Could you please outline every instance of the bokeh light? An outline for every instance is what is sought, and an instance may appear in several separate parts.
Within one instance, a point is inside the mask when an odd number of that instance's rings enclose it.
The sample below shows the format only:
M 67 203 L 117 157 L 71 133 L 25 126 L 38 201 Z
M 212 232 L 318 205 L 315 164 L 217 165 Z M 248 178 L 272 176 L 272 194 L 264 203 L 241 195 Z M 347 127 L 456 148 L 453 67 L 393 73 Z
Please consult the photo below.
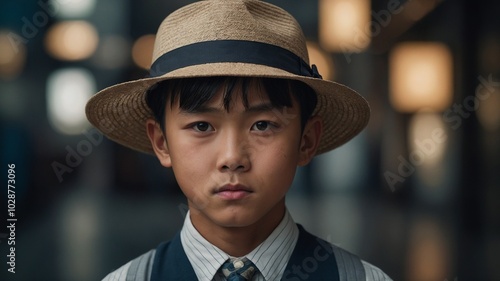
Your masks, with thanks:
M 408 144 L 410 151 L 418 151 L 425 155 L 424 158 L 423 165 L 428 165 L 441 162 L 447 146 L 448 138 L 448 134 L 446 130 L 446 126 L 441 115 L 433 112 L 422 111 L 413 115 L 410 121 L 409 128 L 408 139 L 409 143 Z
M 24 67 L 26 60 L 26 48 L 24 44 L 18 39 L 19 35 L 16 34 L 7 30 L 2 30 L 0 33 L 0 79 L 13 79 L 17 77 L 22 71 Z
M 140 67 L 149 70 L 152 63 L 152 59 L 155 37 L 155 35 L 149 34 L 148 35 L 144 35 L 137 39 L 134 43 L 132 49 L 132 57 L 135 64 Z
M 441 114 L 423 111 L 413 115 L 410 121 L 408 131 L 408 142 L 409 154 L 408 161 L 415 167 L 418 180 L 422 189 L 418 191 L 429 201 L 439 200 L 446 188 L 446 174 L 448 166 L 444 164 L 445 156 L 449 146 L 449 133 Z
M 59 70 L 54 72 L 48 77 L 47 88 L 47 104 L 48 118 L 54 129 L 61 133 L 70 135 L 79 134 L 89 126 L 85 113 L 85 106 L 87 101 L 96 91 L 96 85 L 95 78 L 88 70 L 80 68 L 70 68 Z
M 430 109 L 436 111 L 441 111 L 450 106 L 452 99 L 453 78 L 452 71 L 453 66 L 451 53 L 448 47 L 441 43 L 429 42 L 408 42 L 396 46 L 390 55 L 390 101 L 395 109 L 402 112 L 414 112 L 424 109 Z
M 55 14 L 58 18 L 65 19 L 69 19 L 82 18 L 90 16 L 94 11 L 96 4 L 96 0 L 51 0 L 50 3 Z
M 483 87 L 476 93 L 476 97 L 479 104 L 477 112 L 477 116 L 480 123 L 485 130 L 490 132 L 494 132 L 500 130 L 500 88 L 491 88 Z
M 63 21 L 52 26 L 48 31 L 45 40 L 45 45 L 49 54 L 58 59 L 71 61 L 82 60 L 90 57 L 95 51 L 98 45 L 99 39 L 98 34 L 94 26 L 85 21 Z
M 360 52 L 367 48 L 371 40 L 370 7 L 370 0 L 319 0 L 319 36 L 322 47 L 329 51 L 340 52 Z
M 445 234 L 442 227 L 434 221 L 426 218 L 422 218 L 413 223 L 409 232 L 411 235 L 409 243 L 408 271 L 405 280 L 424 281 L 447 280 L 447 274 L 450 269 L 450 251 L 448 245 L 448 239 Z

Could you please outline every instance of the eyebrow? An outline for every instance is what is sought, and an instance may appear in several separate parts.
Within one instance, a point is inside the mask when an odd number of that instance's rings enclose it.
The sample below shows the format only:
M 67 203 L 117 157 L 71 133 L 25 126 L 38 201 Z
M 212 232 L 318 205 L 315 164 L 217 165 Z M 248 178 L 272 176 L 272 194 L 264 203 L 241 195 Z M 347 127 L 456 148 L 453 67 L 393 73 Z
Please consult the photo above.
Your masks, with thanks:
M 190 114 L 212 113 L 222 113 L 226 111 L 225 109 L 222 109 L 218 107 L 214 107 L 206 106 L 203 105 L 196 108 L 187 110 L 181 109 L 181 113 Z M 267 112 L 271 111 L 277 107 L 274 106 L 270 103 L 262 103 L 260 104 L 252 105 L 245 109 L 245 113 L 249 112 L 250 113 L 254 113 Z

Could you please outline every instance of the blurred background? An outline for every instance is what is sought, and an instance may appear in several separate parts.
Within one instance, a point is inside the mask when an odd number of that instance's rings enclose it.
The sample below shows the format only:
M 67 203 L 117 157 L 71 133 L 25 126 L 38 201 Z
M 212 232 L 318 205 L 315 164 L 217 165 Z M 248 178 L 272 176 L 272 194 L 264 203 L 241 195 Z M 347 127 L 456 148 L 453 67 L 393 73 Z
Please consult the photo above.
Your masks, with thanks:
M 294 219 L 319 236 L 343 247 L 381 268 L 395 280 L 500 280 L 500 203 L 500 2 L 491 0 L 478 1 L 392 0 L 269 0 L 294 15 L 301 25 L 308 40 L 311 62 L 316 64 L 325 79 L 341 82 L 356 90 L 370 101 L 373 117 L 363 133 L 339 149 L 316 158 L 310 166 L 299 170 L 287 200 Z M 180 0 L 159 1 L 93 0 L 0 0 L 0 157 L 3 180 L 0 217 L 0 280 L 99 280 L 114 269 L 171 237 L 180 229 L 187 207 L 170 170 L 163 169 L 154 157 L 140 154 L 111 142 L 87 123 L 84 113 L 85 102 L 98 90 L 117 83 L 145 77 L 148 73 L 156 28 L 167 14 L 194 1 Z M 8 164 L 15 164 L 16 274 L 8 273 L 9 238 L 7 190 Z

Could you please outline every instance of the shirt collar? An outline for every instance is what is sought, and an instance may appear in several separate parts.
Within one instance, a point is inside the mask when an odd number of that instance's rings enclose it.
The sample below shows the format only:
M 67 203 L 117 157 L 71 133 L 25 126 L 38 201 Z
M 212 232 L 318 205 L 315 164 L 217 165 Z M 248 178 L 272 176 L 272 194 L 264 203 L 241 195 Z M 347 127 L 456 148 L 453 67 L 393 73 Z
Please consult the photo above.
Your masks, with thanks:
M 280 280 L 298 239 L 299 231 L 287 209 L 284 216 L 280 223 L 264 241 L 246 256 L 249 259 L 256 265 L 260 273 L 267 280 Z M 190 218 L 190 212 L 188 212 L 185 219 L 183 227 L 181 231 L 181 243 L 192 266 L 199 280 L 212 280 L 220 267 L 230 256 L 220 249 L 208 242 L 196 229 L 193 225 Z

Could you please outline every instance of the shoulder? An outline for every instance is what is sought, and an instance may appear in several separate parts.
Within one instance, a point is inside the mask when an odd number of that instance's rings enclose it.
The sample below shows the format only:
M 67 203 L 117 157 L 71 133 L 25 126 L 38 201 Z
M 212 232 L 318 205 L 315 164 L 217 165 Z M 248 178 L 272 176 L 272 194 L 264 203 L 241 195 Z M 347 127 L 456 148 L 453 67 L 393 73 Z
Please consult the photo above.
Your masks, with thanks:
M 356 255 L 346 250 L 335 245 L 331 244 L 336 260 L 340 275 L 345 276 L 347 280 L 355 280 L 378 281 L 392 281 L 392 279 L 381 270 L 377 267 L 363 260 Z
M 126 281 L 126 277 L 127 273 L 132 261 L 131 261 L 127 263 L 114 271 L 108 274 L 102 281 Z
M 302 234 L 306 234 L 309 238 L 319 242 L 322 247 L 331 250 L 327 250 L 334 255 L 340 279 L 341 280 L 355 280 L 378 281 L 392 281 L 392 279 L 381 270 L 373 265 L 363 260 L 356 255 L 328 241 L 326 241 L 318 237 L 307 232 L 303 227 L 299 225 L 299 228 Z
M 132 280 L 149 280 L 149 277 L 153 263 L 154 258 L 156 251 L 155 249 L 149 251 L 129 262 L 122 266 L 116 270 L 108 274 L 102 281 L 126 281 L 128 277 L 134 276 Z
M 362 259 L 362 263 L 365 271 L 366 277 L 366 281 L 392 281 L 392 279 L 382 271 L 382 270 L 375 266 L 363 260 Z

